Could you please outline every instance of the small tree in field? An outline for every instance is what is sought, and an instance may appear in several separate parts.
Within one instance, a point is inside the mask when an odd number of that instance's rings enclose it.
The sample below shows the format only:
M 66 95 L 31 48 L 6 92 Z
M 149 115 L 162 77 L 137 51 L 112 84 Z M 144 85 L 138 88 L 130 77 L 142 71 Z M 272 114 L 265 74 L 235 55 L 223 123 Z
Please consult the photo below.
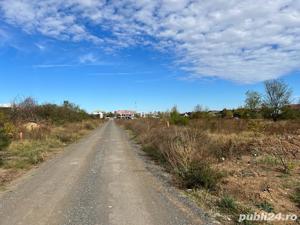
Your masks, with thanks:
M 221 111 L 221 117 L 224 118 L 232 118 L 233 117 L 233 113 L 232 110 L 229 110 L 225 108 Z
M 265 106 L 270 110 L 270 115 L 274 121 L 277 121 L 280 115 L 282 108 L 287 105 L 290 104 L 291 100 L 292 91 L 291 90 L 288 86 L 287 84 L 280 80 L 271 80 L 265 82 L 265 91 L 266 93 L 264 101 Z
M 204 111 L 203 107 L 201 105 L 197 104 L 194 108 L 194 112 L 200 112 Z
M 11 113 L 12 119 L 15 123 L 24 122 L 33 122 L 38 120 L 36 112 L 38 104 L 37 104 L 36 100 L 31 97 L 28 97 L 23 100 L 19 102 L 14 102 L 12 105 Z
M 259 93 L 255 91 L 248 91 L 246 92 L 245 107 L 248 109 L 252 111 L 256 111 L 260 107 L 262 102 L 260 93 Z
M 203 118 L 207 118 L 209 117 L 208 108 L 205 108 L 198 104 L 198 106 L 197 104 L 194 108 L 194 111 L 192 113 L 191 118 L 196 119 Z
M 257 117 L 257 113 L 260 107 L 261 107 L 262 101 L 260 93 L 259 93 L 255 91 L 247 91 L 246 93 L 245 106 L 246 110 L 247 108 L 248 114 L 251 118 L 255 118 Z
M 176 106 L 174 106 L 171 110 L 170 114 L 170 118 L 169 120 L 171 124 L 180 125 L 187 125 L 187 124 L 189 120 L 188 118 L 181 116 L 179 112 L 178 111 Z

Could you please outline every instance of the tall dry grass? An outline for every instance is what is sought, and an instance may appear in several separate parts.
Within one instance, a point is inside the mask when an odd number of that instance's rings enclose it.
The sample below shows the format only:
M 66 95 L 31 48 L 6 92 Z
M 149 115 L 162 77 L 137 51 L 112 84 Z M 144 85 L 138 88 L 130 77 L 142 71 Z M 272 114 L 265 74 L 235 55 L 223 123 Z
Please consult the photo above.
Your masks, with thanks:
M 138 142 L 142 145 L 145 152 L 157 161 L 166 167 L 168 171 L 175 175 L 177 183 L 185 188 L 192 188 L 188 193 L 203 207 L 229 219 L 221 219 L 221 224 L 235 224 L 239 214 L 247 214 L 251 212 L 258 212 L 272 210 L 285 213 L 298 212 L 299 208 L 299 184 L 300 154 L 300 123 L 296 121 L 282 121 L 276 122 L 260 120 L 244 120 L 209 118 L 205 119 L 190 120 L 187 126 L 168 125 L 165 121 L 157 119 L 139 119 L 131 121 L 119 121 L 120 124 L 133 131 Z
M 294 139 L 295 135 L 300 134 L 300 123 L 289 121 L 272 122 L 259 120 L 248 120 L 220 119 L 216 118 L 214 119 L 191 120 L 188 126 L 184 126 L 168 125 L 163 121 L 156 119 L 142 119 L 131 121 L 120 121 L 120 123 L 128 129 L 133 130 L 137 137 L 137 140 L 144 146 L 144 150 L 150 155 L 159 161 L 164 162 L 171 171 L 179 176 L 184 182 L 186 174 L 195 173 L 200 173 L 199 170 L 205 171 L 202 167 L 209 168 L 212 177 L 215 173 L 219 177 L 218 171 L 214 171 L 210 165 L 226 159 L 236 159 L 246 155 L 256 155 L 264 153 L 272 154 L 281 163 L 283 170 L 288 171 L 289 165 L 289 159 L 294 158 L 299 156 L 299 139 Z M 188 186 L 198 186 L 197 181 L 193 184 Z M 208 186 L 204 184 L 200 180 L 200 185 Z M 197 176 L 207 176 L 199 174 Z
M 49 125 L 44 124 L 35 129 L 30 130 L 21 128 L 18 130 L 21 130 L 23 134 L 22 140 L 18 138 L 14 139 L 10 145 L 7 148 L 0 151 L 0 168 L 5 169 L 27 169 L 45 160 L 51 153 L 56 152 L 59 148 L 64 146 L 77 140 L 81 137 L 86 134 L 91 130 L 99 126 L 100 121 L 96 120 L 88 120 L 80 122 L 72 123 L 67 123 L 63 125 L 59 126 Z M 0 186 L 1 184 L 1 173 L 0 175 Z

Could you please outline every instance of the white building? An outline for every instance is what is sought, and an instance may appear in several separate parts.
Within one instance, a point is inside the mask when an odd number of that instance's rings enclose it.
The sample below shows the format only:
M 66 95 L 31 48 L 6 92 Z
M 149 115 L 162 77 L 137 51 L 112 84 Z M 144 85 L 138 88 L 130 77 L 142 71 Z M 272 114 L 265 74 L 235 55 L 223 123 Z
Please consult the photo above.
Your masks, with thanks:
M 136 113 L 135 111 L 129 110 L 119 110 L 115 111 L 115 114 L 117 118 L 124 119 L 134 119 L 134 117 Z
M 100 111 L 94 111 L 92 114 L 99 117 L 101 119 L 105 118 L 104 117 L 104 112 Z

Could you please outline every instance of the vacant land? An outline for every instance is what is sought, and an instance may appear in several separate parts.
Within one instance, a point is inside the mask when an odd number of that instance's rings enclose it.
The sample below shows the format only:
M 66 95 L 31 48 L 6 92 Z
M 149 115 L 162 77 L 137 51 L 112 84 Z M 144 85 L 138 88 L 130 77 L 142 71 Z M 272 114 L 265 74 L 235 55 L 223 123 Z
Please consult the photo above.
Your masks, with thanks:
M 79 122 L 67 123 L 63 125 L 44 125 L 34 129 L 26 130 L 26 129 L 22 132 L 23 136 L 22 140 L 19 138 L 12 140 L 9 146 L 0 151 L 0 187 L 11 181 L 20 175 L 25 171 L 42 162 L 52 155 L 62 150 L 63 147 L 77 140 L 101 124 L 98 120 L 84 120 L 86 121 Z
M 94 225 L 98 224 L 113 225 L 182 225 L 213 224 L 208 221 L 200 219 L 198 215 L 186 208 L 184 204 L 176 198 L 146 169 L 144 164 L 136 154 L 126 132 L 115 125 L 114 121 L 109 121 L 75 144 L 69 147 L 59 156 L 42 164 L 38 169 L 31 171 L 29 175 L 18 181 L 16 185 L 10 186 L 10 191 L 0 194 L 0 211 L 1 225 L 28 225 L 32 224 L 47 225 Z
M 294 213 L 299 213 L 300 200 L 300 125 L 299 121 L 283 121 L 275 122 L 263 120 L 245 120 L 210 118 L 190 120 L 185 126 L 171 125 L 163 119 L 141 119 L 118 122 L 128 129 L 132 130 L 137 141 L 142 144 L 144 151 L 174 175 L 174 183 L 184 189 L 200 206 L 205 208 L 223 224 L 235 224 L 240 213 L 261 212 L 270 212 L 287 214 Z
M 60 150 L 64 146 L 75 141 L 99 125 L 102 121 L 93 117 L 76 105 L 67 101 L 60 105 L 47 103 L 43 104 L 38 104 L 34 99 L 29 97 L 8 107 L 4 108 L 0 108 L 0 186 L 2 186 L 32 167 L 38 164 L 54 153 Z

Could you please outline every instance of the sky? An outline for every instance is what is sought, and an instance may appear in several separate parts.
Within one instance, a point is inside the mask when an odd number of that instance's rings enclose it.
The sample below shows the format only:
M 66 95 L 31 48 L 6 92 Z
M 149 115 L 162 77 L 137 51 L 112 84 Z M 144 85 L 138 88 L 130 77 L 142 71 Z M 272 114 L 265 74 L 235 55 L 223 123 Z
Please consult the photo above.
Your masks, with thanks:
M 109 111 L 120 109 L 133 109 L 139 111 L 155 111 L 166 110 L 175 105 L 182 111 L 191 111 L 197 103 L 210 109 L 234 108 L 244 105 L 245 91 L 254 90 L 263 93 L 263 82 L 272 79 L 283 79 L 293 90 L 293 101 L 297 102 L 300 98 L 300 0 L 205 0 L 199 1 L 189 0 L 64 0 L 0 0 L 0 105 L 32 95 L 40 103 L 50 102 L 61 103 L 65 100 L 74 102 L 90 112 L 97 109 Z

